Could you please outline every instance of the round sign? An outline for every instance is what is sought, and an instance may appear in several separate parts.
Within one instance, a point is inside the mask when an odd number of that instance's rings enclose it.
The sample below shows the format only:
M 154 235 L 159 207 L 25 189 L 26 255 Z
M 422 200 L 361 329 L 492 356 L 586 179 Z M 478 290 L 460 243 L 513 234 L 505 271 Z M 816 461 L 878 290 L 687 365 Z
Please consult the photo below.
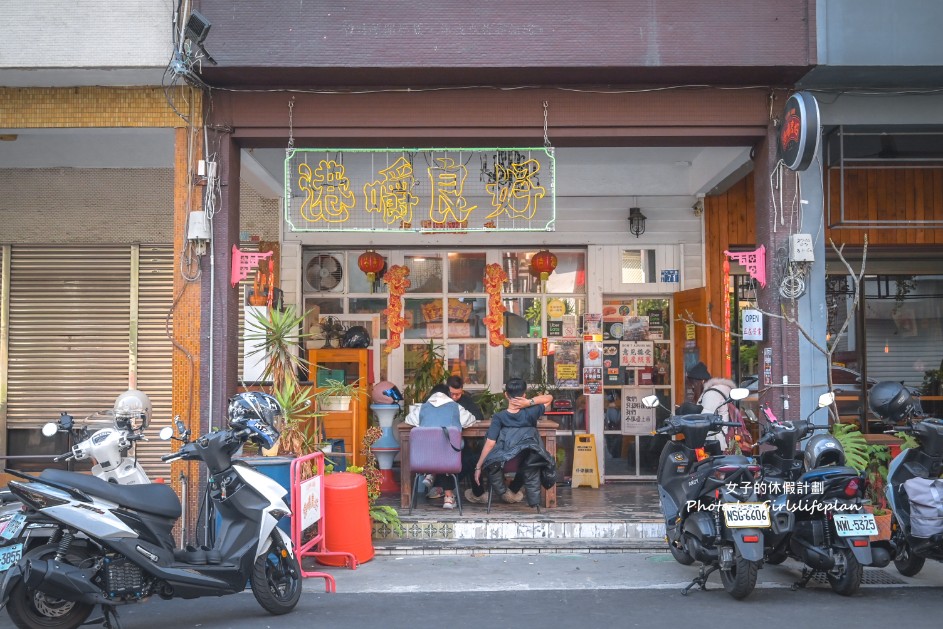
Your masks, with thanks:
M 547 314 L 549 318 L 556 319 L 562 318 L 566 311 L 564 301 L 557 299 L 552 299 L 547 304 Z
M 789 97 L 784 108 L 783 118 L 778 135 L 778 141 L 780 156 L 787 168 L 796 171 L 806 170 L 811 163 L 818 149 L 820 138 L 820 118 L 818 105 L 815 97 L 806 92 L 798 92 Z

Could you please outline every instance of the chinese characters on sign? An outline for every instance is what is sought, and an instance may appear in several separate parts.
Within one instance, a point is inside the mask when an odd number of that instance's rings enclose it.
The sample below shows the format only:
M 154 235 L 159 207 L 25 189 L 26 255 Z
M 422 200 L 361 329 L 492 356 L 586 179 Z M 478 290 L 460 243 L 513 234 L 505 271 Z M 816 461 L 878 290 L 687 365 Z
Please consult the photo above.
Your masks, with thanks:
M 761 311 L 750 309 L 745 309 L 741 311 L 741 322 L 742 340 L 763 341 L 763 316 Z
M 623 392 L 623 404 L 622 435 L 649 435 L 655 429 L 655 409 L 645 408 L 642 403 L 643 398 L 654 393 L 654 389 L 643 387 L 624 387 Z
M 293 232 L 353 231 L 440 232 L 499 231 L 552 231 L 555 223 L 555 165 L 553 148 L 540 147 L 512 149 L 484 148 L 456 149 L 290 149 L 285 158 L 285 206 L 287 226 Z
M 624 341 L 620 343 L 620 366 L 627 367 L 652 367 L 654 363 L 653 360 L 653 343 L 649 341 Z

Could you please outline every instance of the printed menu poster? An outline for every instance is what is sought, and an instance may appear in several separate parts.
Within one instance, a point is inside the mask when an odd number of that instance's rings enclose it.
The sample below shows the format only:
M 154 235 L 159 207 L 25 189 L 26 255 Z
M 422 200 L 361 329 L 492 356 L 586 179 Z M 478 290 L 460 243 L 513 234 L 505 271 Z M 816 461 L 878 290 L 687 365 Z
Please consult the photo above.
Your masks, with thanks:
M 650 341 L 624 341 L 620 343 L 620 365 L 624 367 L 652 367 L 654 363 L 654 344 Z
M 594 314 L 588 313 L 583 316 L 584 325 L 583 334 L 586 335 L 597 335 L 602 334 L 602 314 Z
M 585 367 L 603 367 L 603 344 L 601 335 L 584 335 L 583 346 L 583 363 Z
M 554 377 L 556 386 L 560 388 L 574 387 L 579 387 L 580 383 L 580 374 L 579 370 L 580 356 L 580 341 L 562 341 L 557 343 L 554 354 Z
M 628 340 L 642 341 L 648 339 L 649 327 L 649 316 L 629 316 L 624 318 L 624 322 L 623 339 Z
M 583 390 L 584 394 L 601 394 L 603 391 L 602 375 L 603 369 L 596 367 L 585 367 L 583 371 Z
M 619 344 L 608 342 L 603 344 L 603 355 L 604 381 L 606 385 L 618 385 L 622 383 L 620 377 L 619 354 Z
M 642 398 L 654 394 L 654 389 L 646 387 L 624 387 L 622 391 L 623 406 L 622 429 L 622 435 L 650 435 L 655 428 L 655 409 L 645 408 L 642 404 Z

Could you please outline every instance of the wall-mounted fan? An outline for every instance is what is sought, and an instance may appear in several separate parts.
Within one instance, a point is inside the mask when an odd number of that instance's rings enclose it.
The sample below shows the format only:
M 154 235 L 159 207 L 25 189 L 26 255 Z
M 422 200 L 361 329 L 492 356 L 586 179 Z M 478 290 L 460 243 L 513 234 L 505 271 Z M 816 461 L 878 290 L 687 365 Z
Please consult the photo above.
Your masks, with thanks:
M 343 291 L 344 268 L 342 259 L 335 255 L 329 254 L 315 254 L 306 262 L 304 273 L 306 285 L 311 291 L 322 292 Z

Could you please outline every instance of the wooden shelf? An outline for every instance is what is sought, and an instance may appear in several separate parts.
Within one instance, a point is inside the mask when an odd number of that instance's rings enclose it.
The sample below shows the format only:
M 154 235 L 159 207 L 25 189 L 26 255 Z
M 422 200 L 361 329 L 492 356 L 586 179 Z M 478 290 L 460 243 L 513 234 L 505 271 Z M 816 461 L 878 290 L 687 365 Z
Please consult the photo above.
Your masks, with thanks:
M 325 411 L 322 420 L 326 439 L 343 439 L 346 453 L 353 455 L 347 459 L 352 465 L 361 466 L 365 463 L 364 457 L 360 455 L 361 441 L 367 429 L 368 421 L 366 395 L 362 398 L 352 397 L 349 410 L 343 411 Z M 368 366 L 368 349 L 308 349 L 308 358 L 311 373 L 310 378 L 315 388 L 317 381 L 317 371 L 319 367 L 329 369 L 351 364 L 356 365 L 356 377 L 348 377 L 345 382 L 359 381 L 366 391 L 369 387 Z

